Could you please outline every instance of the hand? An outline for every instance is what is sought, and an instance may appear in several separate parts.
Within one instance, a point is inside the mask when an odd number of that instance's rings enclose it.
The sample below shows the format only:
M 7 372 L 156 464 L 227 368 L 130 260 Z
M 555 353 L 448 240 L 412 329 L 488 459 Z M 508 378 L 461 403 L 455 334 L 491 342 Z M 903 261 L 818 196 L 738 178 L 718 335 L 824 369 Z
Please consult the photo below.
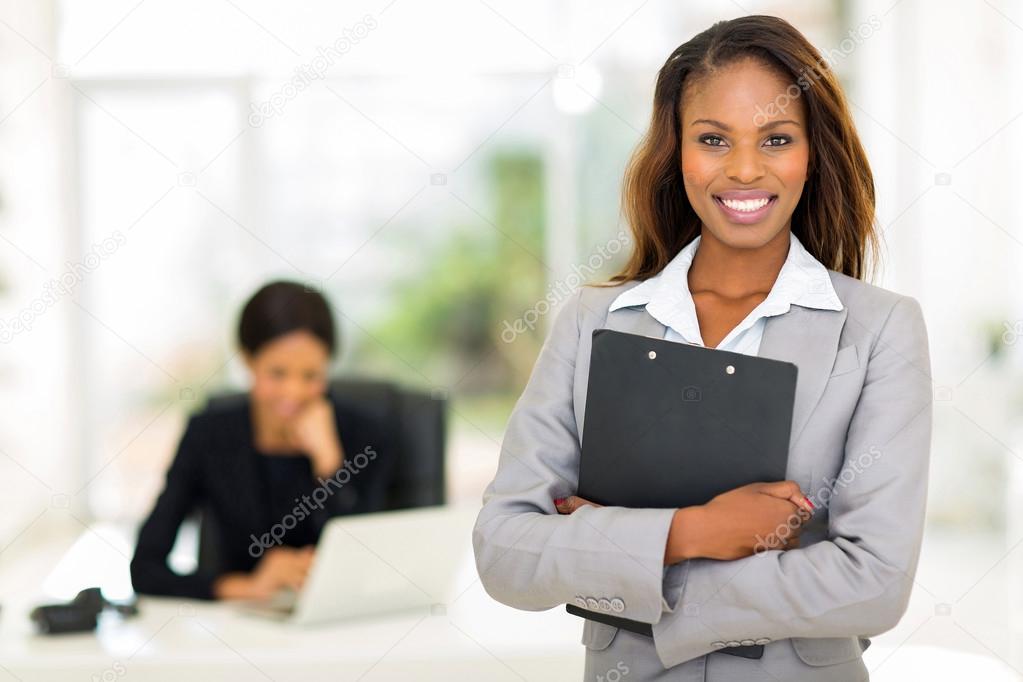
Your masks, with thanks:
M 295 448 L 305 453 L 312 461 L 314 473 L 318 476 L 325 477 L 333 475 L 343 464 L 344 454 L 337 432 L 333 407 L 329 400 L 321 397 L 308 405 L 293 419 L 289 426 L 290 441 Z
M 282 588 L 301 589 L 311 567 L 314 556 L 314 546 L 307 546 L 299 549 L 287 547 L 275 547 L 266 552 L 257 565 L 251 575 L 258 591 L 272 595 Z
M 581 507 L 586 505 L 600 508 L 602 505 L 594 503 L 577 496 L 572 495 L 565 498 L 559 498 L 554 500 L 556 508 L 559 514 L 569 515 Z
M 691 558 L 707 558 L 721 560 L 733 560 L 771 549 L 785 550 L 798 548 L 802 524 L 812 516 L 814 508 L 793 480 L 767 483 L 754 483 L 722 493 L 704 505 L 680 509 L 673 520 L 666 550 L 666 563 L 674 563 Z
M 305 581 L 314 557 L 314 547 L 309 546 L 299 549 L 284 547 L 275 547 L 265 553 L 253 571 L 248 574 L 234 573 L 223 576 L 216 580 L 213 587 L 214 596 L 220 599 L 268 600 L 282 588 L 301 589 Z
M 669 533 L 664 562 L 670 564 L 688 559 L 701 557 L 723 560 L 737 559 L 768 549 L 788 550 L 798 548 L 802 524 L 812 516 L 814 508 L 793 480 L 768 483 L 754 483 L 720 494 L 704 505 L 681 509 L 676 512 Z M 585 505 L 597 507 L 602 506 L 577 496 L 555 499 L 555 507 L 560 514 L 570 514 Z

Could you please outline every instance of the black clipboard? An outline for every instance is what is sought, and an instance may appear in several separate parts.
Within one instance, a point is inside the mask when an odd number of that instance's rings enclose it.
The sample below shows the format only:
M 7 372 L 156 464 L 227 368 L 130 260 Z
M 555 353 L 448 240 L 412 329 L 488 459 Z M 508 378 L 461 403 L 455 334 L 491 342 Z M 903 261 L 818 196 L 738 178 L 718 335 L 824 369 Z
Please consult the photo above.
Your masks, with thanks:
M 577 495 L 601 505 L 641 508 L 673 508 L 703 504 L 722 492 L 753 482 L 785 480 L 798 367 L 791 363 L 600 328 L 593 334 Z M 652 637 L 651 625 L 567 604 L 567 612 Z M 763 646 L 741 646 L 718 650 L 724 653 L 759 659 Z

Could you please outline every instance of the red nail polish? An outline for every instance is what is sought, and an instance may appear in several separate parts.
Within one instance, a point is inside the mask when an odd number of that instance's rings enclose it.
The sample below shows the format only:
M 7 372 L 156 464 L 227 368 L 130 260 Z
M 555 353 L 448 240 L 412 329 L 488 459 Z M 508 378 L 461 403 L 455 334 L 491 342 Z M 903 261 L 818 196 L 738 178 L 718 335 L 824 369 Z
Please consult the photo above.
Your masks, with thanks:
M 812 501 L 806 496 L 804 496 L 804 498 L 811 508 L 815 510 L 816 508 Z
M 556 506 L 559 506 L 564 502 L 565 498 L 556 498 L 555 497 L 554 502 Z

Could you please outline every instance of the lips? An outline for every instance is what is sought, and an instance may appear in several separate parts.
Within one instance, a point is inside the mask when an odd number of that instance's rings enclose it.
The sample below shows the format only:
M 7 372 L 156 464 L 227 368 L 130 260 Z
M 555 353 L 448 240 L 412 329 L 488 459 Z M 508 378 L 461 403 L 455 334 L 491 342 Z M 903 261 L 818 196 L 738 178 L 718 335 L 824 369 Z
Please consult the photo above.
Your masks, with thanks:
M 763 190 L 727 190 L 713 195 L 715 202 L 731 221 L 746 224 L 758 222 L 770 211 L 777 199 L 776 194 Z

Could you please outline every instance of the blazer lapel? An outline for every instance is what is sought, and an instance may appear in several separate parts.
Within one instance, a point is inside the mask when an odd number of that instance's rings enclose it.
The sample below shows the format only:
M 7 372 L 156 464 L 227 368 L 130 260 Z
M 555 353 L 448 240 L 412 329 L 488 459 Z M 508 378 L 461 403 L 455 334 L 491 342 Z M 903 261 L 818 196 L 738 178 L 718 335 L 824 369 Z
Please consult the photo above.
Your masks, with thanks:
M 814 309 L 793 305 L 787 313 L 767 318 L 758 356 L 794 363 L 798 369 L 790 444 L 791 449 L 806 425 L 811 414 L 823 395 L 838 349 L 839 340 L 847 315 L 847 307 L 839 311 Z

